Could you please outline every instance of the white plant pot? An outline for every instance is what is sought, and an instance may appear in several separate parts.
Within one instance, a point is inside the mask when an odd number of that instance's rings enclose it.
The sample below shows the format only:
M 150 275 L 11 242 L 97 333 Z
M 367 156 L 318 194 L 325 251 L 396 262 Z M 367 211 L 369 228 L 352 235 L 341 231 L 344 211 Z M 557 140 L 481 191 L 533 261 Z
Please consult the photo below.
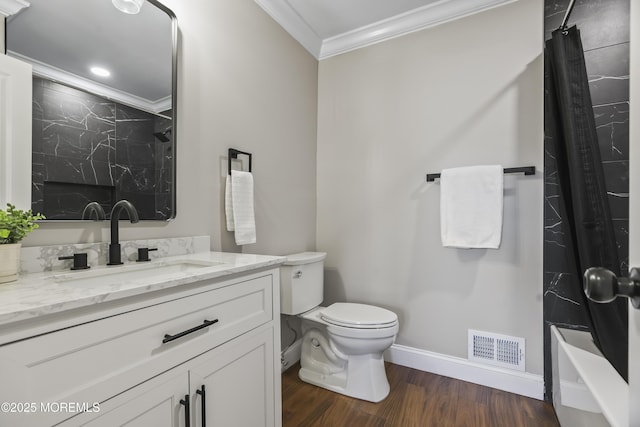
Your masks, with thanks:
M 20 266 L 20 257 L 21 243 L 15 243 L 13 244 L 0 244 L 0 283 L 5 283 L 15 281 L 18 279 L 18 274 Z

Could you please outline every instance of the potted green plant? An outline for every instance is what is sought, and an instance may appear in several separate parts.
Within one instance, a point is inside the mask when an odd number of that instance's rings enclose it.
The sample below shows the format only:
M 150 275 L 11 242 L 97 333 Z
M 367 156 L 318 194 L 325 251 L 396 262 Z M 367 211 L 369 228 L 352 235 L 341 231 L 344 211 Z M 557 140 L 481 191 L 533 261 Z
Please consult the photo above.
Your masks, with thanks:
M 25 211 L 18 209 L 13 205 L 8 203 L 7 210 L 0 209 L 0 284 L 17 280 L 20 262 L 20 258 L 21 240 L 30 232 L 39 227 L 37 220 L 45 219 L 45 217 L 39 213 L 34 215 L 31 210 Z

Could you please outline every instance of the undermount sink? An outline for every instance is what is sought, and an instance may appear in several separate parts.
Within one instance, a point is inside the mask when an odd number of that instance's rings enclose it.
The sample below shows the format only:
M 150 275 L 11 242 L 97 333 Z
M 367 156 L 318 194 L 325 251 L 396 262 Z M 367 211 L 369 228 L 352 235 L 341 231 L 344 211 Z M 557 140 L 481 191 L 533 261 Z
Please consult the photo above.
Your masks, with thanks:
M 132 264 L 124 266 L 111 267 L 91 269 L 79 272 L 68 273 L 51 276 L 51 279 L 62 284 L 76 284 L 88 286 L 115 284 L 143 279 L 154 281 L 160 277 L 169 279 L 174 277 L 199 271 L 203 269 L 223 264 L 219 262 L 196 260 L 176 260 L 174 261 L 154 261 L 142 264 Z

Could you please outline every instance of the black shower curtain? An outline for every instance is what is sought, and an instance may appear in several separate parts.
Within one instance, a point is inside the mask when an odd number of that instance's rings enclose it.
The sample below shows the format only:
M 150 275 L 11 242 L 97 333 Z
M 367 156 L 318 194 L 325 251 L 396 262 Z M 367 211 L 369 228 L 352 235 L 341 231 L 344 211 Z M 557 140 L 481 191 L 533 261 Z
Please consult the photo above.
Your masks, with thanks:
M 619 276 L 621 272 L 601 161 L 580 33 L 575 26 L 568 29 L 555 31 L 545 45 L 545 120 L 546 136 L 555 147 L 561 198 L 560 206 L 564 230 L 572 259 L 568 260 L 573 266 L 581 287 L 583 272 L 590 267 L 605 267 Z M 581 288 L 578 293 L 582 297 L 581 306 L 590 322 L 589 326 L 595 342 L 605 356 L 623 378 L 627 379 L 628 365 L 628 331 L 626 299 L 619 298 L 610 303 L 602 304 L 588 300 Z

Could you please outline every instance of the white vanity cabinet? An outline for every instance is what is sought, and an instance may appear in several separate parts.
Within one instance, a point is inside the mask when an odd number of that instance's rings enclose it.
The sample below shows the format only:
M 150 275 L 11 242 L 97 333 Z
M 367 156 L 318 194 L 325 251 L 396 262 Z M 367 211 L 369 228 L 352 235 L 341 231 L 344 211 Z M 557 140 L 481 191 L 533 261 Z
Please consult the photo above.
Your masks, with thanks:
M 276 427 L 281 425 L 279 348 L 279 272 L 277 267 L 238 275 L 230 279 L 219 278 L 195 282 L 187 285 L 47 316 L 41 316 L 17 326 L 21 339 L 0 343 L 0 402 L 9 402 L 16 407 L 0 411 L 0 426 L 141 426 Z M 13 337 L 17 334 L 8 324 L 0 330 Z

